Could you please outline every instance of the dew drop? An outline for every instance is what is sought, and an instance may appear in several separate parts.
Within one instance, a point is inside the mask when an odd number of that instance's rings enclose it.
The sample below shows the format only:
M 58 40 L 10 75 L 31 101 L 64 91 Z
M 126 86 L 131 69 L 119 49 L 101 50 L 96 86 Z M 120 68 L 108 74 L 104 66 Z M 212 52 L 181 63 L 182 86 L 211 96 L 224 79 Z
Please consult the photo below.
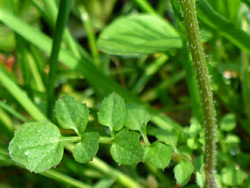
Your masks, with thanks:
M 29 153 L 31 152 L 27 151 L 25 153 L 26 156 L 30 154 Z

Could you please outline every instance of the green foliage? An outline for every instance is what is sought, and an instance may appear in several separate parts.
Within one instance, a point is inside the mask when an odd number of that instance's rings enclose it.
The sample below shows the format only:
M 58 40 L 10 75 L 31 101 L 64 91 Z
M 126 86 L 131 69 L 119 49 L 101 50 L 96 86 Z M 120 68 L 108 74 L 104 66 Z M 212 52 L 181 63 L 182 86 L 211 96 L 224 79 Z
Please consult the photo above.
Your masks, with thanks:
M 73 97 L 69 96 L 65 96 L 63 97 L 57 101 L 55 109 L 56 110 L 56 114 L 57 120 L 60 126 L 65 129 L 72 129 L 79 135 L 81 135 L 84 131 L 86 128 L 88 120 L 88 110 L 86 106 L 87 105 L 79 104 Z
M 127 128 L 131 130 L 143 132 L 146 127 L 146 124 L 150 121 L 151 117 L 149 113 L 147 111 L 145 107 L 143 106 L 138 105 L 129 103 L 129 104 L 126 105 L 126 107 L 128 111 L 128 117 L 126 118 L 125 125 Z
M 226 115 L 222 118 L 222 119 L 220 123 L 220 129 L 224 131 L 231 131 L 235 128 L 236 124 L 236 118 L 234 114 L 228 114 Z
M 61 141 L 61 136 L 59 130 L 56 126 L 49 122 L 45 121 L 46 122 L 39 122 L 27 123 L 21 126 L 16 132 L 14 137 L 10 143 L 9 148 L 9 152 L 13 160 L 17 163 L 25 166 L 29 170 L 38 173 L 43 172 L 59 164 L 62 158 L 63 154 L 63 145 Z
M 211 81 L 215 98 L 216 115 L 219 120 L 216 135 L 208 137 L 204 124 L 214 119 L 209 114 L 208 121 L 203 121 L 199 93 L 195 80 L 195 71 L 190 54 L 198 46 L 190 45 L 190 51 L 182 17 L 186 10 L 182 11 L 180 0 L 170 0 L 151 1 L 143 0 L 122 1 L 112 0 L 72 1 L 72 7 L 66 5 L 72 0 L 1 0 L 0 5 L 0 146 L 0 177 L 4 177 L 0 183 L 0 187 L 26 187 L 28 182 L 30 187 L 78 187 L 82 188 L 99 187 L 191 187 L 206 187 L 206 154 L 212 154 L 205 149 L 207 137 L 216 140 L 216 168 L 215 175 L 219 187 L 249 187 L 250 183 L 249 167 L 250 161 L 249 146 L 250 100 L 249 47 L 250 15 L 249 0 L 195 0 L 201 37 L 201 44 L 206 51 L 209 72 L 212 76 Z M 63 26 L 67 22 L 57 13 L 62 12 L 67 18 L 67 11 L 72 11 L 67 26 Z M 200 94 L 204 95 L 203 106 L 207 106 L 208 95 L 202 91 Z M 58 55 L 51 55 L 53 46 L 57 49 Z M 55 73 L 48 83 L 49 70 Z M 192 18 L 187 28 L 195 27 Z M 53 97 L 48 97 L 48 84 Z M 199 76 L 201 81 L 211 76 Z M 59 98 L 54 109 L 53 100 Z M 68 151 L 63 158 L 63 149 Z M 62 46 L 58 39 L 62 37 Z M 194 63 L 203 63 L 194 59 Z M 57 22 L 63 27 L 56 27 Z M 86 103 L 90 110 L 81 103 Z M 48 64 L 52 58 L 54 63 Z M 58 6 L 60 2 L 65 6 Z M 119 166 L 128 164 L 133 166 Z
M 118 19 L 103 31 L 100 36 L 97 43 L 98 48 L 106 53 L 114 55 L 127 55 L 150 54 L 162 52 L 165 52 L 170 49 L 180 48 L 183 45 L 178 34 L 172 26 L 161 18 L 156 16 L 148 15 L 134 15 L 123 17 Z
M 144 161 L 146 161 L 150 162 L 155 166 L 158 168 L 164 169 L 165 168 L 169 165 L 171 159 L 171 155 L 173 151 L 172 147 L 166 145 L 159 142 L 154 142 L 154 143 L 149 146 L 148 146 L 145 148 Z
M 86 163 L 89 161 L 93 159 L 97 152 L 99 147 L 98 141 L 99 139 L 99 134 L 96 132 L 86 132 L 88 133 L 84 133 L 81 138 L 81 141 L 74 146 L 73 152 L 73 156 L 76 161 L 80 163 Z
M 170 145 L 174 148 L 176 148 L 178 139 L 178 134 L 174 131 L 171 132 L 169 131 L 158 129 L 156 129 L 156 138 L 160 141 L 168 145 Z
M 98 119 L 100 123 L 101 124 L 110 128 L 111 131 L 118 131 L 123 128 L 127 116 L 127 112 L 124 101 L 118 94 L 114 93 L 111 94 L 103 100 L 98 114 Z
M 187 184 L 194 170 L 194 169 L 191 163 L 188 161 L 184 159 L 182 160 L 181 160 L 179 164 L 178 164 L 174 167 L 174 171 L 175 177 L 177 181 L 177 183 L 183 186 Z
M 142 161 L 144 150 L 142 146 L 139 141 L 139 136 L 137 133 L 128 131 L 129 130 L 124 129 L 117 133 L 117 134 L 113 143 L 110 149 L 111 154 L 113 158 L 118 164 L 127 165 L 131 165 L 136 164 Z
M 242 185 L 244 178 L 244 172 L 238 167 L 234 166 L 230 166 L 230 167 L 223 168 L 222 173 L 222 181 L 225 185 L 230 186 L 238 186 Z

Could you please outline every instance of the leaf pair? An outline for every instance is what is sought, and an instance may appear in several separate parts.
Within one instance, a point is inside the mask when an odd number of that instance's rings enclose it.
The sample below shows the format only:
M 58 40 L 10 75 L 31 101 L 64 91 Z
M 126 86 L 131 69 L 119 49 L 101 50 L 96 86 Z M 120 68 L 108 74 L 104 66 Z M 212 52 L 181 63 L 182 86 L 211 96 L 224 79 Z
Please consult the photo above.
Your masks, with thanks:
M 98 114 L 98 119 L 100 123 L 101 124 L 110 128 L 111 132 L 121 130 L 125 125 L 129 130 L 139 131 L 143 133 L 146 127 L 146 125 L 151 118 L 150 115 L 144 107 L 140 105 L 132 104 L 125 104 L 124 99 L 117 94 L 116 93 L 112 93 L 107 97 L 103 100 Z
M 146 108 L 140 105 L 132 104 L 125 104 L 124 100 L 116 93 L 112 93 L 107 97 L 102 102 L 98 116 L 99 121 L 101 124 L 110 128 L 111 132 L 120 131 L 115 136 L 115 138 L 110 150 L 112 156 L 115 161 L 119 164 L 127 165 L 131 165 L 136 164 L 142 161 L 146 161 L 150 162 L 157 167 L 163 169 L 167 167 L 171 159 L 172 147 L 166 145 L 159 142 L 156 142 L 151 145 L 147 139 L 146 126 L 151 117 Z M 147 146 L 143 147 L 139 140 L 139 134 L 133 131 L 139 131 L 142 135 Z M 125 129 L 121 129 L 125 126 Z M 127 128 L 132 131 L 128 131 Z
M 9 147 L 9 151 L 12 159 L 17 163 L 23 165 L 28 169 L 37 173 L 43 172 L 59 164 L 62 158 L 64 149 L 63 144 L 64 139 L 61 135 L 59 129 L 55 125 L 48 121 L 42 122 L 35 122 L 27 123 L 23 125 L 15 132 L 15 136 L 10 143 Z M 98 146 L 99 134 L 97 133 L 83 133 L 86 128 L 88 119 L 88 110 L 86 106 L 79 103 L 72 97 L 66 96 L 57 101 L 56 106 L 56 116 L 59 123 L 62 128 L 67 129 L 73 129 L 79 135 L 81 139 L 79 143 L 74 147 L 73 151 L 73 155 L 76 161 L 82 163 L 87 162 L 93 158 L 97 152 L 99 145 Z

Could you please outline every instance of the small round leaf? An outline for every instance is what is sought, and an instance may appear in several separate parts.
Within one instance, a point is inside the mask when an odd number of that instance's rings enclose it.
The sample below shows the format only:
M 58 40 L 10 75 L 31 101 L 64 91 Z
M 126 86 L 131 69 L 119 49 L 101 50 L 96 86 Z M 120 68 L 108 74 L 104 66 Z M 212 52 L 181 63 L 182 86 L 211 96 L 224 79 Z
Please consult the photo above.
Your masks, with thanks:
M 98 142 L 99 138 L 99 134 L 96 132 L 89 132 L 83 134 L 81 140 L 78 144 L 76 144 L 73 150 L 73 156 L 76 161 L 80 163 L 85 163 L 91 160 L 96 154 L 98 150 L 99 146 Z
M 172 147 L 170 146 L 168 146 L 159 142 L 154 142 L 154 143 L 147 147 L 146 147 L 145 151 L 144 160 L 149 162 L 151 163 L 158 168 L 159 168 L 163 169 L 167 167 L 170 162 L 171 158 L 171 154 L 173 151 Z
M 125 121 L 125 120 L 127 116 L 127 112 L 124 101 L 118 94 L 114 93 L 111 94 L 103 100 L 98 114 L 98 119 L 101 125 L 108 126 L 111 130 L 116 131 L 118 131 L 123 128 Z
M 113 158 L 118 164 L 127 165 L 131 165 L 139 163 L 142 160 L 144 151 L 139 141 L 139 136 L 137 133 L 133 132 L 129 132 L 128 130 L 124 129 L 123 128 L 116 136 L 114 142 L 111 147 L 110 151 Z
M 222 119 L 220 123 L 220 129 L 224 131 L 231 131 L 235 128 L 236 124 L 236 118 L 234 114 L 228 114 L 226 115 L 222 118 Z
M 189 180 L 194 170 L 194 169 L 192 165 L 189 161 L 185 160 L 181 160 L 181 162 L 177 164 L 174 168 L 174 171 L 175 177 L 177 181 L 177 183 L 181 185 L 182 186 L 183 186 L 188 183 Z
M 9 147 L 9 152 L 12 159 L 17 163 L 25 166 L 29 170 L 34 172 L 39 173 L 43 172 L 59 164 L 62 158 L 63 154 L 63 145 L 60 140 L 61 136 L 59 130 L 56 126 L 49 122 L 34 122 L 30 123 L 23 124 L 15 133 L 15 137 L 11 140 Z
M 64 96 L 56 102 L 56 108 L 55 106 L 56 112 L 56 116 L 59 124 L 62 128 L 67 129 L 72 129 L 79 135 L 81 135 L 84 131 L 86 128 L 88 120 L 88 108 L 84 105 L 77 102 L 74 97 L 68 96 Z
M 125 125 L 128 129 L 133 130 L 141 131 L 141 132 L 145 129 L 146 125 L 151 118 L 151 117 L 146 108 L 140 105 L 129 103 L 131 104 L 127 104 L 126 107 L 128 110 L 128 114 L 127 118 L 125 122 Z

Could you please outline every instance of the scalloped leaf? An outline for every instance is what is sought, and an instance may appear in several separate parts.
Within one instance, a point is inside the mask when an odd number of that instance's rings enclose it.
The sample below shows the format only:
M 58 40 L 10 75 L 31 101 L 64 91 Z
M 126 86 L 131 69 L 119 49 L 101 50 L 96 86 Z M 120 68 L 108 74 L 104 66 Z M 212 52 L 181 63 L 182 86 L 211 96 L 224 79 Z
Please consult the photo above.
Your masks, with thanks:
M 107 97 L 103 99 L 100 109 L 98 113 L 98 119 L 101 125 L 103 125 L 109 127 L 111 131 L 118 131 L 123 128 L 125 121 L 127 117 L 127 111 L 125 106 L 124 99 L 117 94 L 116 93 L 112 93 Z
M 143 106 L 135 104 L 130 103 L 126 105 L 126 107 L 128 110 L 128 114 L 127 118 L 125 122 L 125 126 L 129 129 L 131 130 L 143 132 L 143 131 L 146 127 L 146 124 L 150 121 L 151 117 L 146 108 Z
M 43 122 L 37 122 L 27 123 L 21 126 L 15 133 L 15 135 L 11 141 L 9 147 L 9 152 L 12 159 L 17 163 L 25 166 L 29 170 L 34 172 L 39 173 L 43 172 L 59 164 L 63 156 L 63 145 L 60 140 L 61 136 L 58 128 L 53 124 L 47 121 Z
M 128 131 L 129 130 L 124 129 L 117 133 L 117 134 L 113 143 L 110 150 L 111 154 L 113 158 L 118 164 L 127 165 L 131 165 L 136 164 L 142 161 L 143 156 L 144 152 L 143 148 L 139 141 L 139 136 L 137 133 Z
M 182 186 L 186 185 L 188 182 L 194 170 L 194 168 L 190 162 L 184 159 L 185 160 L 181 160 L 180 163 L 179 163 L 174 167 L 174 171 L 175 177 L 177 181 L 177 183 L 181 185 Z
M 56 114 L 57 120 L 60 126 L 65 129 L 72 129 L 79 135 L 81 135 L 85 130 L 87 125 L 88 119 L 88 112 L 89 114 L 88 108 L 84 105 L 77 102 L 74 97 L 68 96 L 63 96 L 63 97 L 59 99 L 56 103 L 55 110 L 56 108 Z
M 171 155 L 173 151 L 172 147 L 170 146 L 168 146 L 159 142 L 155 142 L 149 146 L 145 148 L 144 160 L 149 162 L 151 163 L 158 168 L 164 169 L 165 168 L 169 165 L 171 159 Z
M 96 132 L 88 132 L 83 134 L 80 142 L 76 144 L 73 150 L 73 156 L 76 161 L 80 163 L 86 163 L 93 159 L 97 152 L 99 148 L 98 139 L 99 141 L 99 134 Z

